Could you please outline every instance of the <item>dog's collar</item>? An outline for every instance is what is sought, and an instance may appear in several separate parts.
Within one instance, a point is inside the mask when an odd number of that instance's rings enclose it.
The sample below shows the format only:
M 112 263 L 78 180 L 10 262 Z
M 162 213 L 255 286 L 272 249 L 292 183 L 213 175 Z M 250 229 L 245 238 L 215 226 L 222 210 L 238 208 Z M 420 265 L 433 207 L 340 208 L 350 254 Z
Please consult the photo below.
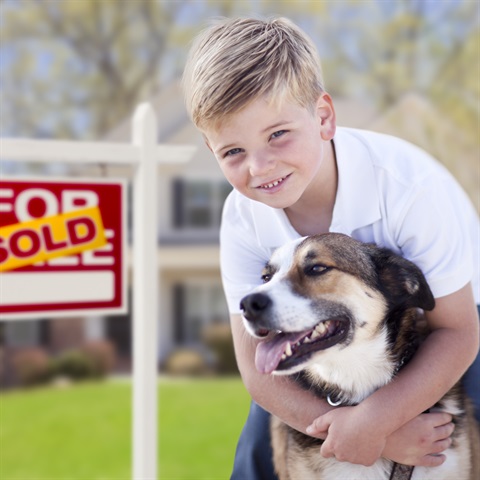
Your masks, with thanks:
M 393 376 L 397 375 L 399 372 L 408 361 L 412 357 L 407 354 L 403 356 L 396 365 L 393 372 Z
M 343 402 L 342 399 L 336 401 L 332 400 L 331 395 L 327 395 L 326 399 L 327 399 L 328 404 L 334 407 L 336 407 L 342 405 Z
M 399 464 L 395 462 L 393 465 L 391 473 L 389 480 L 410 480 L 412 476 L 414 468 L 413 466 Z
M 324 391 L 323 395 L 329 405 L 333 407 L 344 406 L 354 406 L 358 404 L 357 402 L 353 402 L 348 399 L 349 398 L 345 396 L 340 392 L 341 393 L 333 392 L 329 393 L 328 390 Z
M 416 350 L 410 346 L 399 360 L 396 365 L 393 372 L 393 376 L 397 375 L 402 368 L 410 361 L 414 354 Z
M 343 395 L 336 393 L 329 393 L 325 392 L 325 396 L 328 404 L 333 407 L 344 406 L 352 406 L 357 404 L 350 402 L 347 400 L 345 401 Z M 409 362 L 413 355 L 413 351 L 411 349 L 407 349 L 407 352 L 403 355 L 395 366 L 393 373 L 393 376 L 397 375 L 400 370 Z
M 325 398 L 328 404 L 333 407 L 346 406 L 354 406 L 358 404 L 357 402 L 353 402 L 348 399 L 348 395 L 344 395 L 342 392 L 337 389 L 332 389 L 321 387 L 318 393 L 321 397 Z M 392 376 L 397 375 L 400 370 L 410 361 L 412 357 L 416 350 L 410 346 L 411 347 L 407 348 L 404 354 L 398 361 L 394 367 Z M 298 380 L 306 385 L 310 388 L 311 387 L 308 382 L 305 382 L 305 377 L 300 373 L 296 380 Z

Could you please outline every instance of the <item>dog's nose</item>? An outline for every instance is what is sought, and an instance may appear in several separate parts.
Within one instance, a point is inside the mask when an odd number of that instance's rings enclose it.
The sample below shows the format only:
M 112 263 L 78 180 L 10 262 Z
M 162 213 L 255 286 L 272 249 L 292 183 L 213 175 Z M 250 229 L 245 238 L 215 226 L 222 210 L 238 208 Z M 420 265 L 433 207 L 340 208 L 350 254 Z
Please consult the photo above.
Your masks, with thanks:
M 253 321 L 266 310 L 269 308 L 272 303 L 270 297 L 262 293 L 255 293 L 246 296 L 242 299 L 240 303 L 240 307 L 244 313 L 244 317 L 249 321 Z

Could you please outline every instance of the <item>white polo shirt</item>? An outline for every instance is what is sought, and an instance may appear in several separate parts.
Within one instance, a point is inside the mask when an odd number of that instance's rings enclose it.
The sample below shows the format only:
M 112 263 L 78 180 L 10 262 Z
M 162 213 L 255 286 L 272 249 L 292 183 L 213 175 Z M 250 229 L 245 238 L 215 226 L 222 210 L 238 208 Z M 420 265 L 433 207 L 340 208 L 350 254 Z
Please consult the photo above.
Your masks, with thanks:
M 478 216 L 468 197 L 448 171 L 424 151 L 398 138 L 372 132 L 338 127 L 334 140 L 338 173 L 338 186 L 330 231 L 343 233 L 365 242 L 371 242 L 390 249 L 415 263 L 423 272 L 436 299 L 455 292 L 471 281 L 476 301 L 480 305 L 480 224 Z M 224 288 L 230 312 L 240 313 L 239 303 L 242 298 L 261 282 L 261 271 L 275 249 L 283 244 L 301 236 L 291 225 L 283 209 L 275 209 L 247 198 L 233 190 L 224 205 L 220 235 L 221 266 Z

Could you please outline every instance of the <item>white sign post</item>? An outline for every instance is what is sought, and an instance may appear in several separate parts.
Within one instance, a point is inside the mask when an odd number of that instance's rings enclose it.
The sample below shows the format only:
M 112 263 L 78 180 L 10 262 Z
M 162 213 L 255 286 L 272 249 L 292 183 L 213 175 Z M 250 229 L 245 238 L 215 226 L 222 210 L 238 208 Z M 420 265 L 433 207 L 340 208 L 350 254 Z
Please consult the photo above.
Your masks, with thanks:
M 156 164 L 154 156 L 156 146 L 157 124 L 152 108 L 142 104 L 135 113 L 133 121 L 133 142 L 140 150 L 140 161 L 136 168 L 133 186 L 134 238 L 135 249 L 133 257 L 134 263 L 134 291 L 133 295 L 134 313 L 133 333 L 134 371 L 135 387 L 133 391 L 133 476 L 134 480 L 156 480 L 157 471 L 157 380 L 157 350 L 158 298 L 160 294 L 158 286 L 157 253 L 157 183 Z
M 34 162 L 95 163 L 128 164 L 134 166 L 133 192 L 133 240 L 133 396 L 132 400 L 133 410 L 133 459 L 132 474 L 133 480 L 157 480 L 157 433 L 158 427 L 157 408 L 158 404 L 157 393 L 158 300 L 160 295 L 158 281 L 157 240 L 157 164 L 187 162 L 192 158 L 196 147 L 158 145 L 156 141 L 157 123 L 153 108 L 148 104 L 141 104 L 137 108 L 133 118 L 132 144 L 22 139 L 0 139 L 0 155 L 3 159 Z

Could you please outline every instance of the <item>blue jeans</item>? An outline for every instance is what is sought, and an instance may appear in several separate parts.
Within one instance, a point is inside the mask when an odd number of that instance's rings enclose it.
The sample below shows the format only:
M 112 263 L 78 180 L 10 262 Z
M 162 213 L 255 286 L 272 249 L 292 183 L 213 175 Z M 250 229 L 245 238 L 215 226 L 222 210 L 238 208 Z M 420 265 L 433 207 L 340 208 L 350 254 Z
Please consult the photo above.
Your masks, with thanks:
M 270 445 L 269 422 L 270 415 L 252 400 L 248 418 L 243 429 L 237 446 L 231 480 L 278 480 L 273 469 L 271 443 Z M 463 380 L 466 391 L 472 400 L 475 407 L 475 415 L 480 424 L 480 354 L 465 375 Z M 478 307 L 480 316 L 480 305 Z
M 231 480 L 279 480 L 274 472 L 272 460 L 272 450 L 270 442 L 269 423 L 271 415 L 252 400 L 248 417 L 238 441 Z
M 463 382 L 465 389 L 473 404 L 475 409 L 475 416 L 480 425 L 480 354 L 478 354 L 474 362 L 466 373 L 463 378 Z M 477 306 L 480 317 L 480 304 Z

